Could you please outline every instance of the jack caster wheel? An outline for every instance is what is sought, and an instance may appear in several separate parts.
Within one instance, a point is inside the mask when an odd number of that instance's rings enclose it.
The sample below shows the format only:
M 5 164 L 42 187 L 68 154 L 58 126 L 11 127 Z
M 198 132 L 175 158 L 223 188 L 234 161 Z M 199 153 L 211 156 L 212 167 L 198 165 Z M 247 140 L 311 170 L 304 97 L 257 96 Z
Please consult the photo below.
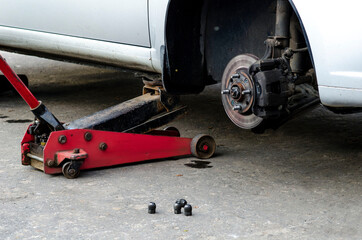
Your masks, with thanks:
M 71 162 L 68 162 L 64 163 L 64 164 L 62 168 L 62 172 L 65 177 L 69 179 L 73 179 L 78 177 L 80 174 L 80 169 L 76 169 L 72 168 L 72 164 Z
M 167 127 L 162 130 L 167 131 L 171 131 L 175 133 L 175 136 L 180 137 L 181 135 L 179 131 L 176 127 L 170 126 Z
M 200 134 L 193 138 L 191 142 L 191 151 L 192 155 L 198 158 L 203 159 L 207 159 L 211 157 L 212 157 L 215 152 L 216 148 L 216 144 L 214 139 L 211 136 L 203 134 Z

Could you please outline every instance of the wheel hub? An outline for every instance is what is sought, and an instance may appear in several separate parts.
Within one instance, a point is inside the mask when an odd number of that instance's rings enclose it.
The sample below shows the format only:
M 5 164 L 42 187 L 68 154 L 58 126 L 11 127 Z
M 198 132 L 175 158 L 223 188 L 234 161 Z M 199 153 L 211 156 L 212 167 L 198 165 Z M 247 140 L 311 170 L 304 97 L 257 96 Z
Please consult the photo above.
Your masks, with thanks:
M 255 98 L 254 95 L 254 85 L 251 77 L 248 72 L 249 72 L 249 67 L 259 59 L 252 55 L 248 55 L 244 54 L 236 57 L 231 60 L 225 69 L 222 80 L 222 101 L 226 112 L 230 119 L 238 126 L 242 128 L 249 129 L 254 128 L 261 123 L 262 119 L 254 115 L 251 110 Z
M 243 89 L 243 87 L 240 83 L 236 83 L 231 86 L 231 97 L 236 100 L 239 101 L 241 100 L 242 95 L 241 93 Z

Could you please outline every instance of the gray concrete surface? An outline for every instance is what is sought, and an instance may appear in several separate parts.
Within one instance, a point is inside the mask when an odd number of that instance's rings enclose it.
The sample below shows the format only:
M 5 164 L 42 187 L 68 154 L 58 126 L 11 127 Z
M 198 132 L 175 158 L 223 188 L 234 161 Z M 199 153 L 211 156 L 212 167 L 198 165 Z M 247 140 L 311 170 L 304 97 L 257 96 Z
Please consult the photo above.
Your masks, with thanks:
M 197 159 L 191 157 L 86 171 L 77 180 L 68 180 L 61 175 L 50 176 L 20 163 L 20 141 L 32 116 L 24 102 L 17 96 L 10 94 L 1 95 L 0 101 L 0 239 L 362 239 L 362 191 L 361 114 L 347 115 L 334 115 L 321 107 L 286 124 L 276 131 L 271 131 L 258 135 L 239 129 L 230 122 L 224 113 L 219 96 L 219 85 L 207 88 L 202 94 L 183 97 L 183 101 L 190 106 L 189 114 L 171 124 L 180 130 L 183 136 L 192 137 L 200 133 L 212 134 L 216 140 L 218 147 L 216 156 L 210 160 L 209 168 L 191 168 L 185 165 Z M 138 95 L 143 84 L 131 74 L 109 69 L 102 69 L 63 63 L 19 55 L 4 53 L 8 61 L 18 73 L 26 73 L 30 80 L 31 89 L 38 98 L 44 101 L 50 110 L 62 121 L 70 121 Z M 194 216 L 173 215 L 172 205 L 177 198 L 185 198 L 194 206 Z M 148 201 L 157 202 L 157 215 L 146 214 Z

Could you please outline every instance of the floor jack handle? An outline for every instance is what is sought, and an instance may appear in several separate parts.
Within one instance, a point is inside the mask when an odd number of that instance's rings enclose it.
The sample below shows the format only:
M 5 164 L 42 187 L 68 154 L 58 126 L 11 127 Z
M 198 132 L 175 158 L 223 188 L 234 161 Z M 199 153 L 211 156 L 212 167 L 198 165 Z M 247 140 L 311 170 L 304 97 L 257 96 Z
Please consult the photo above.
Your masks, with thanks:
M 1 71 L 12 85 L 25 101 L 29 106 L 32 110 L 33 109 L 37 108 L 40 104 L 40 103 L 20 79 L 17 75 L 10 67 L 6 62 L 4 58 L 0 55 L 0 69 Z
M 38 101 L 35 97 L 25 85 L 14 71 L 10 67 L 2 56 L 0 54 L 0 69 L 1 71 L 12 85 L 25 101 L 28 105 L 33 113 L 36 117 L 38 119 L 44 122 L 50 126 L 54 131 L 60 130 L 64 130 L 63 126 L 55 117 L 45 106 L 45 105 Z

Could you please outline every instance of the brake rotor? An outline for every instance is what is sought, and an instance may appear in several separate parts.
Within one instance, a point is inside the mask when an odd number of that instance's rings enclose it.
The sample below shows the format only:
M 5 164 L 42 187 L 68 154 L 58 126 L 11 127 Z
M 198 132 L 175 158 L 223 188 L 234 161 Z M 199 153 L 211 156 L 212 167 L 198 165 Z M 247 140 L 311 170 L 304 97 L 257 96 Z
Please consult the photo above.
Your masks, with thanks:
M 222 101 L 225 111 L 232 122 L 241 128 L 250 129 L 257 127 L 261 123 L 263 119 L 253 114 L 251 109 L 255 99 L 255 94 L 253 81 L 249 73 L 249 67 L 259 59 L 255 55 L 243 54 L 235 57 L 229 62 L 224 71 L 221 85 Z

